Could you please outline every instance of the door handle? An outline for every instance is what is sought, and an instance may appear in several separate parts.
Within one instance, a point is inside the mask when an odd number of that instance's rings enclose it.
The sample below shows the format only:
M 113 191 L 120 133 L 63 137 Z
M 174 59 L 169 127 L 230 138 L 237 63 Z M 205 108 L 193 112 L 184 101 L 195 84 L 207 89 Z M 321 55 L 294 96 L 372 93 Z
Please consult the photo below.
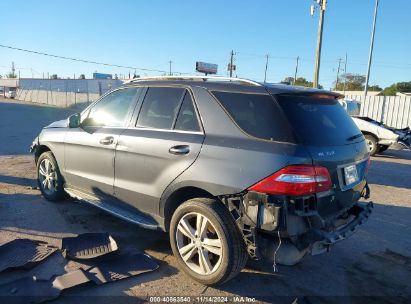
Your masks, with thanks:
M 174 146 L 169 149 L 169 153 L 172 154 L 177 155 L 181 155 L 188 154 L 190 151 L 190 147 L 187 145 L 176 145 L 178 146 Z
M 98 142 L 100 142 L 100 144 L 104 145 L 108 145 L 113 144 L 114 140 L 115 139 L 111 136 L 107 137 L 106 137 L 102 139 Z

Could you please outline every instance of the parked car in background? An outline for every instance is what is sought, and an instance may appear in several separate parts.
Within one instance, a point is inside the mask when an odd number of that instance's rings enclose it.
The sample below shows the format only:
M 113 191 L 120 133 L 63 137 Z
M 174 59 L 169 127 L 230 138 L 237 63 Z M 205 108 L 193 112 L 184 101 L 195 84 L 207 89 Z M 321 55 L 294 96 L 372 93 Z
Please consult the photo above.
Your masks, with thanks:
M 35 154 L 39 187 L 44 197 L 52 201 L 62 201 L 67 194 L 145 228 L 168 231 L 172 250 L 181 269 L 194 279 L 206 285 L 220 284 L 231 279 L 241 271 L 248 258 L 261 259 L 280 264 L 295 265 L 305 256 L 328 252 L 331 246 L 353 234 L 369 217 L 372 211 L 372 202 L 359 202 L 361 197 L 369 198 L 367 179 L 370 156 L 367 145 L 359 129 L 337 101 L 340 95 L 327 91 L 280 85 L 271 85 L 238 78 L 195 76 L 168 76 L 136 79 L 108 93 L 79 113 L 45 127 L 34 141 L 30 150 Z
M 7 98 L 14 99 L 16 96 L 16 90 L 14 89 L 9 89 L 7 90 L 6 88 L 5 97 Z
M 364 117 L 360 116 L 360 108 L 361 104 L 359 102 L 352 100 L 340 100 L 340 103 L 344 108 L 352 117 L 353 120 L 363 134 L 369 147 L 370 153 L 372 155 L 386 151 L 390 147 L 395 149 L 410 148 L 411 146 L 411 132 L 409 128 L 399 129 L 387 127 L 381 122 L 379 122 L 368 117 Z

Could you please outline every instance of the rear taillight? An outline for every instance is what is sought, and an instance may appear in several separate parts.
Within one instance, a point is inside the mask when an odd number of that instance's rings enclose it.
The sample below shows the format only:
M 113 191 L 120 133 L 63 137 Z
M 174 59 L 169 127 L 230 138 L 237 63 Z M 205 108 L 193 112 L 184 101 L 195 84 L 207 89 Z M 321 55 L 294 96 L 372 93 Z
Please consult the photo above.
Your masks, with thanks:
M 270 176 L 262 180 L 249 188 L 248 190 L 269 194 L 280 195 L 298 196 L 311 194 L 332 189 L 332 182 L 328 170 L 323 167 L 300 165 L 291 165 L 293 166 L 288 166 L 282 169 Z

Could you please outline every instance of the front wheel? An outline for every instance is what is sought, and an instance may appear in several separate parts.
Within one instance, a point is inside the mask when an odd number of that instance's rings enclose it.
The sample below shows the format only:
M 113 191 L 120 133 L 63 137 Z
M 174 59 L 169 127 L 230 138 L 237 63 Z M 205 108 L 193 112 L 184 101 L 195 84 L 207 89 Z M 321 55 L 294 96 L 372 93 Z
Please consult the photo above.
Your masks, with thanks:
M 60 172 L 57 162 L 53 154 L 49 151 L 44 153 L 39 156 L 37 163 L 37 175 L 38 183 L 40 190 L 42 194 L 47 200 L 54 201 L 59 201 L 64 199 L 66 195 L 65 195 L 63 179 Z
M 170 232 L 170 237 L 171 247 L 181 269 L 192 278 L 201 283 L 207 285 L 215 285 L 223 283 L 231 279 L 238 274 L 245 265 L 248 257 L 242 236 L 233 219 L 224 205 L 217 200 L 205 198 L 195 198 L 187 201 L 177 208 L 171 219 Z

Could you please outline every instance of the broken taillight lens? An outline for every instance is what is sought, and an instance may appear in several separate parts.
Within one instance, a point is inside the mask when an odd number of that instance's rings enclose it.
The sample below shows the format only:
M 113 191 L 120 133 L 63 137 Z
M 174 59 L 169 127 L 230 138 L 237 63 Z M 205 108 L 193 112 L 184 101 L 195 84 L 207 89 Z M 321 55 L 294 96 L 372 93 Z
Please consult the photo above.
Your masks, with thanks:
M 298 196 L 311 194 L 321 192 L 332 189 L 332 182 L 328 170 L 324 167 L 301 165 L 292 165 L 284 168 L 257 183 L 249 188 L 248 190 L 269 194 L 279 195 Z

